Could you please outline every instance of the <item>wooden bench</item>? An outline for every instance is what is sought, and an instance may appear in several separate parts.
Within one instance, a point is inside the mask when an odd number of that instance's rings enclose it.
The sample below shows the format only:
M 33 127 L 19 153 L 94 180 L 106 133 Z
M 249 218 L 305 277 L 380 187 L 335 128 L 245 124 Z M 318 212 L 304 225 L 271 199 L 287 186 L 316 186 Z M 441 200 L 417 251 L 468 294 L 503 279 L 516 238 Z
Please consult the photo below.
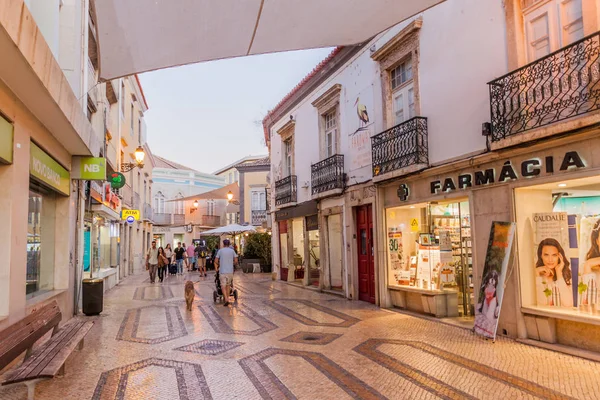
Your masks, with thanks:
M 25 351 L 25 358 L 21 365 L 9 371 L 3 378 L 2 386 L 20 383 L 26 384 L 28 391 L 28 399 L 33 400 L 36 382 L 63 374 L 65 361 L 77 346 L 81 349 L 83 345 L 83 339 L 92 326 L 94 322 L 81 318 L 73 318 L 58 329 L 62 316 L 57 303 L 54 301 L 0 332 L 0 370 L 5 368 Z M 51 338 L 34 349 L 34 344 L 52 329 Z

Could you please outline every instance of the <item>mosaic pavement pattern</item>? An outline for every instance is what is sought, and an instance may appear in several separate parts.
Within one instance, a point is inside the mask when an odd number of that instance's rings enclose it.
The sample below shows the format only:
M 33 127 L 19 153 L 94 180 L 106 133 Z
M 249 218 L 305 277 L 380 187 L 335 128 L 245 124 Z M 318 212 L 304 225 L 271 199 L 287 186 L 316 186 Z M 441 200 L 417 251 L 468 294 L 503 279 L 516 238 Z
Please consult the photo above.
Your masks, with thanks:
M 267 274 L 236 275 L 241 296 L 237 304 L 227 307 L 212 302 L 214 274 L 202 279 L 196 274 L 168 277 L 163 284 L 149 285 L 145 274 L 131 277 L 105 295 L 104 309 L 86 338 L 84 350 L 74 352 L 67 362 L 65 376 L 36 384 L 36 399 L 69 400 L 94 399 L 168 400 L 177 399 L 333 399 L 600 399 L 600 364 L 590 361 L 521 344 L 501 337 L 494 343 L 482 340 L 467 330 L 378 308 L 367 303 L 346 300 L 270 280 Z M 183 287 L 187 279 L 195 281 L 197 296 L 191 313 L 184 308 Z M 23 400 L 28 397 L 25 385 L 17 385 L 0 391 L 0 400 Z

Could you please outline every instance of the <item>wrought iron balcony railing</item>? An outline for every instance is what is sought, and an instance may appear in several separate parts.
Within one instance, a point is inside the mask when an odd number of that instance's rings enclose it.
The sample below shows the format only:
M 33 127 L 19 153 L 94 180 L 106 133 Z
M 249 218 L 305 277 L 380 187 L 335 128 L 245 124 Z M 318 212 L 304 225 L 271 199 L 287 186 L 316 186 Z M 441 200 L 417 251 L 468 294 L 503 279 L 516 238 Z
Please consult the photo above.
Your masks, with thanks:
M 168 213 L 153 213 L 153 218 L 155 226 L 156 225 L 171 225 L 172 223 L 172 214 Z
M 427 118 L 421 117 L 414 117 L 387 130 L 379 134 L 372 137 L 372 160 L 373 176 L 376 177 L 399 169 L 418 164 L 428 164 L 428 147 L 427 124 Z
M 295 175 L 291 175 L 276 182 L 275 185 L 275 201 L 277 206 L 297 202 L 297 178 Z
M 185 223 L 185 214 L 173 214 L 173 224 L 176 225 L 184 225 Z
M 313 195 L 336 189 L 343 189 L 345 185 L 344 160 L 344 155 L 334 155 L 315 164 L 311 164 L 311 190 Z
M 253 210 L 252 209 L 251 214 L 252 225 L 257 226 L 261 226 L 263 223 L 267 221 L 267 211 L 265 210 Z
M 147 203 L 144 203 L 143 212 L 143 219 L 146 221 L 153 221 L 153 210 L 151 205 Z
M 221 224 L 221 218 L 220 216 L 210 215 L 203 215 L 201 219 L 201 224 L 202 226 L 215 227 L 219 227 Z
M 597 32 L 514 71 L 489 83 L 491 109 L 492 141 L 498 141 L 528 130 L 541 127 L 600 109 L 600 32 Z
M 131 208 L 133 204 L 133 192 L 132 188 L 129 184 L 125 184 L 120 190 L 119 188 L 119 192 L 122 198 L 122 204 L 128 208 Z

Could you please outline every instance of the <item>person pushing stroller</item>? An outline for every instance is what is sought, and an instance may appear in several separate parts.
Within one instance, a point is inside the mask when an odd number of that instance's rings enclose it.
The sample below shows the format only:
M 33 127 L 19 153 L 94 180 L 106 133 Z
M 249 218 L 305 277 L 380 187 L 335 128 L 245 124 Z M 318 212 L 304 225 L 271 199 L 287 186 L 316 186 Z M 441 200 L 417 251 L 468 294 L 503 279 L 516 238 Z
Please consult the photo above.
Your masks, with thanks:
M 230 291 L 233 284 L 234 265 L 235 267 L 238 262 L 238 256 L 234 250 L 230 246 L 230 240 L 226 238 L 223 242 L 223 247 L 217 253 L 215 260 L 215 270 L 219 273 L 221 286 L 223 288 L 224 302 L 224 306 L 229 306 L 229 301 Z

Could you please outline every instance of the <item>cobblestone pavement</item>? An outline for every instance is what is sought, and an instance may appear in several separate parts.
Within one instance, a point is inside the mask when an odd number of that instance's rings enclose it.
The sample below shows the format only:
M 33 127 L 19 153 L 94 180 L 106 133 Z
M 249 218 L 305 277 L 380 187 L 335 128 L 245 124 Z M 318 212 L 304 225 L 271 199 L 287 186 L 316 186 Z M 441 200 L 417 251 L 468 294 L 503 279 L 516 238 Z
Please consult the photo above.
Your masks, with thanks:
M 131 277 L 106 295 L 103 312 L 86 338 L 84 349 L 73 354 L 67 362 L 65 375 L 36 385 L 36 399 L 295 399 L 389 398 L 394 399 L 519 399 L 523 398 L 558 399 L 600 399 L 600 364 L 499 338 L 495 343 L 482 340 L 467 330 L 386 310 L 358 301 L 349 301 L 270 280 L 270 276 L 257 274 L 236 276 L 240 298 L 238 304 L 227 308 L 212 302 L 213 276 L 203 278 L 190 274 L 189 278 L 196 282 L 196 299 L 192 312 L 186 311 L 183 295 L 184 282 L 189 277 L 173 276 L 162 284 L 150 284 L 145 275 Z M 0 392 L 0 399 L 26 399 L 26 390 L 22 384 Z

